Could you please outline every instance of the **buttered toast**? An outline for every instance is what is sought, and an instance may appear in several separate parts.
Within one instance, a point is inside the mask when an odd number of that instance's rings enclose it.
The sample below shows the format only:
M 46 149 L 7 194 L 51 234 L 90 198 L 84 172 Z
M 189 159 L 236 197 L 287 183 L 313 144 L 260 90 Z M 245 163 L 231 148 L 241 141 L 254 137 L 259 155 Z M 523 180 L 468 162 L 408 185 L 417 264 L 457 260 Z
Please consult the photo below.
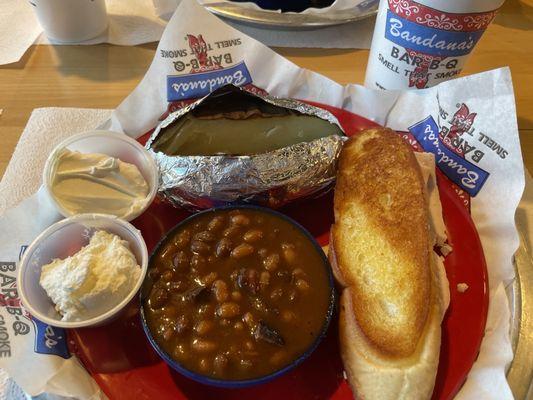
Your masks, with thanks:
M 433 249 L 434 236 L 430 229 L 428 203 L 424 181 L 413 151 L 396 133 L 387 129 L 371 129 L 353 137 L 345 144 L 340 157 L 334 201 L 335 223 L 331 231 L 330 256 L 337 278 L 344 288 L 341 297 L 340 330 L 341 352 L 349 381 L 358 399 L 430 399 L 438 363 L 440 343 L 440 326 L 445 307 L 442 298 L 439 268 Z

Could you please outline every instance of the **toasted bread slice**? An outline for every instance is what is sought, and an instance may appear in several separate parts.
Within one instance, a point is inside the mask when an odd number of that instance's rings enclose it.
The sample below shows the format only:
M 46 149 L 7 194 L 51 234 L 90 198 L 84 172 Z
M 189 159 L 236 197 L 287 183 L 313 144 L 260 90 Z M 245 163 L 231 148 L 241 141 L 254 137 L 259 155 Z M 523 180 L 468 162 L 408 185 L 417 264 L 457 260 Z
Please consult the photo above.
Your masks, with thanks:
M 444 301 L 441 294 L 446 285 L 446 279 L 443 265 L 435 255 L 432 259 L 432 287 L 431 296 L 428 300 L 429 308 L 428 317 L 416 349 L 411 355 L 402 358 L 396 357 L 392 358 L 382 354 L 368 339 L 359 326 L 355 317 L 354 298 L 349 288 L 345 289 L 341 296 L 340 303 L 339 332 L 342 358 L 348 380 L 357 400 L 429 400 L 432 395 L 438 368 L 441 337 L 441 324 L 445 308 Z
M 332 233 L 337 261 L 343 282 L 350 287 L 356 319 L 362 331 L 378 350 L 392 356 L 407 356 L 413 353 L 424 328 L 428 313 L 428 300 L 430 295 L 429 240 L 429 215 L 423 180 L 413 152 L 403 140 L 391 130 L 367 130 L 346 143 L 341 154 L 334 200 L 335 222 Z
M 334 200 L 335 222 L 331 232 L 329 255 L 336 278 L 344 288 L 341 295 L 340 330 L 341 354 L 349 382 L 358 400 L 415 400 L 430 399 L 433 389 L 438 365 L 441 335 L 441 323 L 447 305 L 444 297 L 447 282 L 442 262 L 433 251 L 435 236 L 430 224 L 426 186 L 413 151 L 397 134 L 387 129 L 374 129 L 363 132 L 346 143 L 341 154 Z

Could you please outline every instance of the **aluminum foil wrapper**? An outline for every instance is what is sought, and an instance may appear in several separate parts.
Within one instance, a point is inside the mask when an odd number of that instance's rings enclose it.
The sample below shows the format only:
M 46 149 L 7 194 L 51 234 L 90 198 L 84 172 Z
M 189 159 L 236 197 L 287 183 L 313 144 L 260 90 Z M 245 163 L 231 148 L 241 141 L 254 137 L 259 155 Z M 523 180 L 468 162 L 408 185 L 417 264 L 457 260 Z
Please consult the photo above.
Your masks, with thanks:
M 313 197 L 322 194 L 331 188 L 335 179 L 337 161 L 345 136 L 331 135 L 308 142 L 299 143 L 261 154 L 236 156 L 226 155 L 198 156 L 170 156 L 152 148 L 152 145 L 162 130 L 204 102 L 209 96 L 220 95 L 244 90 L 228 84 L 202 99 L 171 114 L 159 124 L 145 146 L 157 162 L 160 174 L 159 196 L 176 206 L 196 210 L 237 202 L 244 202 L 276 208 L 303 197 Z M 304 114 L 316 116 L 340 127 L 336 118 L 326 110 L 290 99 L 279 99 L 269 96 L 257 96 L 266 102 Z

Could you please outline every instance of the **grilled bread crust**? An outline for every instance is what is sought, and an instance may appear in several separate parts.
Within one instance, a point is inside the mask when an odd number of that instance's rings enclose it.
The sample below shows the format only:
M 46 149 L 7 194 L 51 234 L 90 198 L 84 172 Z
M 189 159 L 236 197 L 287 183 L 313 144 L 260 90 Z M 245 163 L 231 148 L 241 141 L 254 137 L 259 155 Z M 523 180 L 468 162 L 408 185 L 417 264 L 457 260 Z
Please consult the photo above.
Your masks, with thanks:
M 441 337 L 441 322 L 446 308 L 445 301 L 441 294 L 443 290 L 447 290 L 447 283 L 443 263 L 436 263 L 437 259 L 434 255 L 432 264 L 432 285 L 428 318 L 416 349 L 411 355 L 401 358 L 392 358 L 385 356 L 370 343 L 356 321 L 354 309 L 354 298 L 349 288 L 345 289 L 341 296 L 340 305 L 339 331 L 341 347 L 341 354 L 347 377 L 357 400 L 429 400 L 432 396 L 439 360 Z
M 344 146 L 340 159 L 334 201 L 335 222 L 332 235 L 340 279 L 345 286 L 350 288 L 351 302 L 357 324 L 367 339 L 376 350 L 389 357 L 406 357 L 414 352 L 421 336 L 428 316 L 431 287 L 429 215 L 423 179 L 413 151 L 397 134 L 387 129 L 371 129 L 350 139 Z

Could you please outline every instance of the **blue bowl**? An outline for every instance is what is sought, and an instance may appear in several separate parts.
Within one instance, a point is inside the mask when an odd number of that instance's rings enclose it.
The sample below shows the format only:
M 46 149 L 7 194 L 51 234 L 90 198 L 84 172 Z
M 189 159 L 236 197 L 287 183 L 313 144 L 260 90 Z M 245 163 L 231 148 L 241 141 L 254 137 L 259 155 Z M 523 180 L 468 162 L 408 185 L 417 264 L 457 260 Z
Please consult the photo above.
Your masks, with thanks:
M 324 322 L 321 331 L 307 350 L 289 364 L 267 375 L 255 378 L 243 380 L 230 380 L 218 379 L 197 373 L 186 368 L 168 354 L 165 350 L 161 348 L 152 335 L 147 323 L 144 308 L 144 303 L 153 283 L 147 274 L 146 278 L 140 291 L 140 312 L 143 329 L 151 345 L 163 360 L 172 368 L 176 371 L 189 378 L 200 383 L 212 386 L 227 388 L 240 388 L 253 386 L 269 382 L 294 369 L 312 354 L 326 334 L 335 309 L 336 299 L 334 280 L 331 267 L 327 258 L 313 236 L 303 227 L 298 223 L 289 217 L 281 213 L 268 208 L 251 205 L 232 205 L 217 207 L 202 211 L 187 218 L 180 222 L 169 231 L 156 246 L 150 257 L 150 261 L 158 251 L 161 246 L 165 244 L 170 237 L 185 224 L 203 214 L 215 212 L 219 210 L 251 209 L 266 213 L 272 214 L 281 218 L 290 223 L 301 231 L 311 242 L 323 260 L 323 265 L 327 272 L 330 291 L 330 297 L 328 309 L 324 317 Z

